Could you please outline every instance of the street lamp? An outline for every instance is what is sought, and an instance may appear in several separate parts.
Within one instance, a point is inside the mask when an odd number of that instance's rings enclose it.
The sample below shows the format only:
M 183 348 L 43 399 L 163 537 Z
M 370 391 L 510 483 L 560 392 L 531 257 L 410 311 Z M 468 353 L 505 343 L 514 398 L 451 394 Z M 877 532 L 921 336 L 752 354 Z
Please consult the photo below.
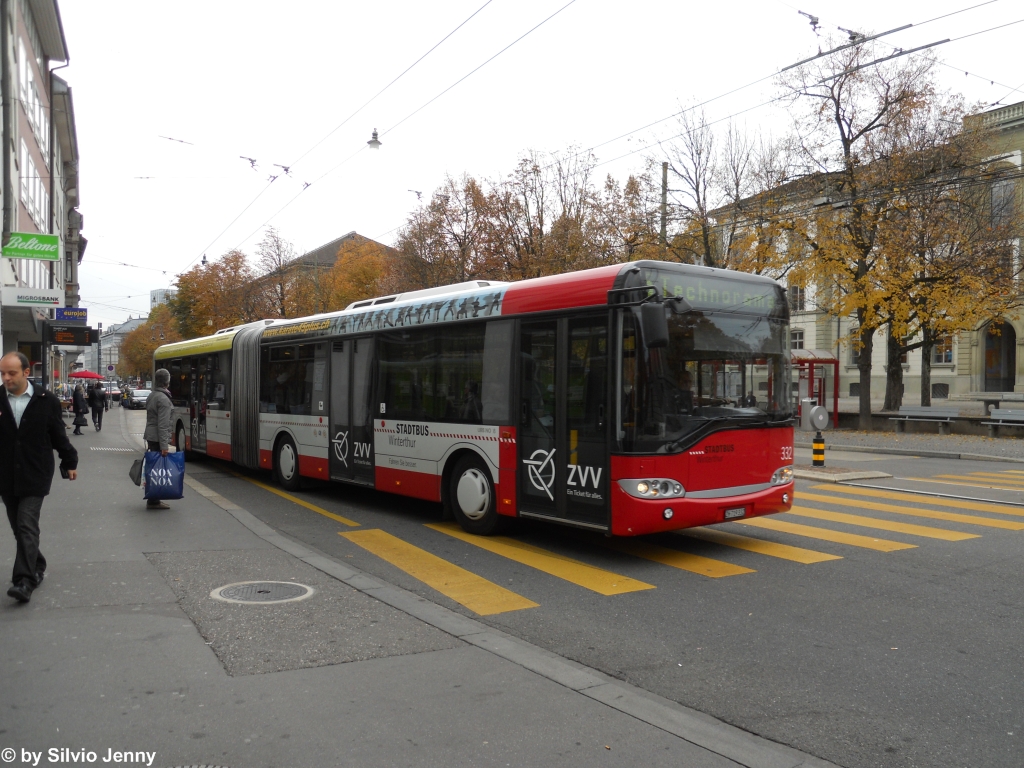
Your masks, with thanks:
M 382 143 L 378 139 L 378 133 L 375 127 L 372 133 L 372 138 L 367 143 L 370 148 L 371 149 L 375 150 L 379 149 Z

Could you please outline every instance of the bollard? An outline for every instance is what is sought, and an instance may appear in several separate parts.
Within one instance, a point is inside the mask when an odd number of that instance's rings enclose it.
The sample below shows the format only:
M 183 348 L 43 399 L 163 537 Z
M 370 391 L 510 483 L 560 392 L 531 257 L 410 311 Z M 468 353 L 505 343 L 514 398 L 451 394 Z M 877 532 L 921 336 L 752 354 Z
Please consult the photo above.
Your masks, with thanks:
M 816 434 L 813 440 L 812 454 L 813 458 L 812 467 L 825 467 L 825 442 L 820 429 Z

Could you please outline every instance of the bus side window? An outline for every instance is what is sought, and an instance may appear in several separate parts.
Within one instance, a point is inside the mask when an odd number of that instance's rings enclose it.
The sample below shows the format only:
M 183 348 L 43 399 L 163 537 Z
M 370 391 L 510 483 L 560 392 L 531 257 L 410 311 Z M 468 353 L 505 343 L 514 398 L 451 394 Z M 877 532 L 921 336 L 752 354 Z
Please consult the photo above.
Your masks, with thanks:
M 510 424 L 512 420 L 510 409 L 512 374 L 512 356 L 514 336 L 514 320 L 501 320 L 488 322 L 486 326 L 483 355 L 482 390 L 481 394 L 483 414 L 483 421 L 487 423 Z
M 483 420 L 483 406 L 481 396 L 481 386 L 484 373 L 483 356 L 486 325 L 479 323 L 454 327 L 439 335 L 440 353 L 437 358 L 439 369 L 435 377 L 438 384 L 436 398 L 433 404 L 432 416 L 433 420 L 480 424 Z
M 169 362 L 167 365 L 170 376 L 169 388 L 173 405 L 181 407 L 187 405 L 188 394 L 187 379 L 187 374 L 183 375 L 182 373 L 184 361 L 184 370 L 188 370 L 188 360 L 176 359 Z

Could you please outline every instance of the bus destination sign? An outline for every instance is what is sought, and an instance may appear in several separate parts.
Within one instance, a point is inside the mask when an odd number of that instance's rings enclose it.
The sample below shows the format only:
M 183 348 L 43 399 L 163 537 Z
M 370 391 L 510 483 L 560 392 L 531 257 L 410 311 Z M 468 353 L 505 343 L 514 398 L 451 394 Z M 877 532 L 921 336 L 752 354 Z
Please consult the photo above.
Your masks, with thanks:
M 61 345 L 88 346 L 99 341 L 99 331 L 83 325 L 72 325 L 48 324 L 50 343 Z

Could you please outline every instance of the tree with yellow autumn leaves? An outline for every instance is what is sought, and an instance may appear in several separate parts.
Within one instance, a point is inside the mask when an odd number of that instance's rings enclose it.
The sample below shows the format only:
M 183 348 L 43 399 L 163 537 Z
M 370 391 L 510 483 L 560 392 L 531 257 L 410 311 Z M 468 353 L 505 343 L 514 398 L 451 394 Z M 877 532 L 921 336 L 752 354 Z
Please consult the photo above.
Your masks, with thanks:
M 152 309 L 146 321 L 125 336 L 121 343 L 116 374 L 123 379 L 139 378 L 144 381 L 152 373 L 154 352 L 161 345 L 182 340 L 183 336 L 179 333 L 176 321 L 167 305 L 162 304 Z

